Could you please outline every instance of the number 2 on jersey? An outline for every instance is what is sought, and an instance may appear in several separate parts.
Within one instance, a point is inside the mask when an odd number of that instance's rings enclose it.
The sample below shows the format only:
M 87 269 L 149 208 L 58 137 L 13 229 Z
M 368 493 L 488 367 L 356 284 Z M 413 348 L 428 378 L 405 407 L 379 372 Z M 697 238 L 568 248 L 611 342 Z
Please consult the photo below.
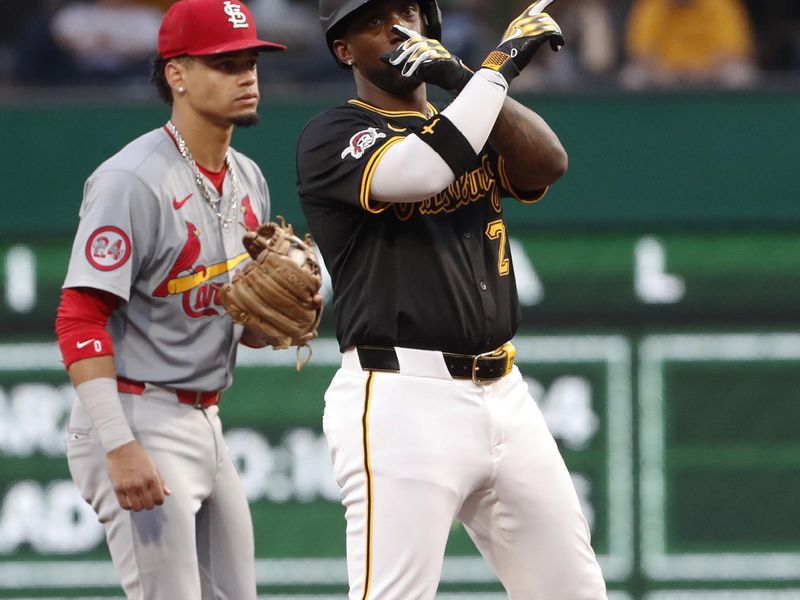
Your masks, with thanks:
M 488 223 L 486 230 L 487 237 L 492 240 L 499 240 L 498 265 L 499 274 L 502 276 L 508 275 L 510 271 L 510 262 L 506 255 L 506 245 L 507 236 L 504 222 L 501 220 L 496 220 Z

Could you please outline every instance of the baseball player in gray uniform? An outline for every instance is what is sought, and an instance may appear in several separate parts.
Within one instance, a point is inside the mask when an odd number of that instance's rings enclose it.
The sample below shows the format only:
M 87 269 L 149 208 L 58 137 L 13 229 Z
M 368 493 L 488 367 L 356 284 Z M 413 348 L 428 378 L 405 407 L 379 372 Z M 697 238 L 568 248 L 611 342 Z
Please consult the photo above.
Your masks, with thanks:
M 257 39 L 252 15 L 243 3 L 232 0 L 180 0 L 163 16 L 152 78 L 162 98 L 173 107 L 169 123 L 140 137 L 102 164 L 86 182 L 80 218 L 55 327 L 64 361 L 77 393 L 68 427 L 67 454 L 72 478 L 105 527 L 110 552 L 127 598 L 145 600 L 254 599 L 256 595 L 253 534 L 248 503 L 223 439 L 217 405 L 222 391 L 230 385 L 238 342 L 260 347 L 259 337 L 234 324 L 220 306 L 218 286 L 230 281 L 235 270 L 249 258 L 242 245 L 243 232 L 268 219 L 270 194 L 257 165 L 229 146 L 234 127 L 257 123 L 259 95 L 256 64 L 259 51 L 285 50 L 285 46 Z

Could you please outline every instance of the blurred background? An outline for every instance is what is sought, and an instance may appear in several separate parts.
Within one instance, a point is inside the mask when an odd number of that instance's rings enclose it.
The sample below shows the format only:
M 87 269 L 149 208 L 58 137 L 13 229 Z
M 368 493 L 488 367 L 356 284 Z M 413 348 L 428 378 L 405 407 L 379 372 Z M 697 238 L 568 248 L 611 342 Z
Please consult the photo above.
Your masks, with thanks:
M 537 206 L 504 201 L 524 321 L 517 339 L 518 361 L 566 458 L 587 516 L 612 600 L 800 600 L 800 200 L 800 3 L 795 0 L 558 0 L 549 10 L 562 26 L 568 44 L 561 53 L 542 52 L 512 87 L 513 95 L 545 117 L 570 153 L 570 171 Z M 0 347 L 0 598 L 121 598 L 99 525 L 70 482 L 64 455 L 64 430 L 73 395 L 54 343 L 53 320 L 75 230 L 83 183 L 98 164 L 139 134 L 162 125 L 170 115 L 147 80 L 159 23 L 170 0 L 1 0 L 0 5 Z M 262 598 L 345 598 L 344 520 L 321 431 L 322 395 L 339 361 L 329 310 L 310 365 L 297 376 L 292 352 L 242 350 L 233 386 L 221 406 L 228 444 L 237 459 L 255 518 L 259 590 Z M 263 37 L 290 45 L 290 51 L 261 60 L 262 124 L 235 134 L 234 145 L 258 161 L 270 185 L 274 211 L 305 230 L 295 191 L 295 143 L 309 118 L 355 94 L 348 72 L 335 66 L 324 44 L 313 0 L 250 0 Z M 527 1 L 442 0 L 445 45 L 471 65 L 478 65 Z M 442 578 L 440 598 L 498 599 L 506 597 L 459 525 L 454 525 Z

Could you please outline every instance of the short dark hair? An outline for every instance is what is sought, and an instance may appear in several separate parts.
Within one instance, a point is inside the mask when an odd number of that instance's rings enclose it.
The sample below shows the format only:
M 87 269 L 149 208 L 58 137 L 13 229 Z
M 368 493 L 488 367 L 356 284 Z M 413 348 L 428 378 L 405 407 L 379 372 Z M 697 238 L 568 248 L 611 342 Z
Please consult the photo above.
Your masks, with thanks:
M 164 102 L 170 106 L 173 104 L 173 99 L 172 90 L 166 80 L 165 71 L 165 67 L 169 60 L 158 57 L 153 62 L 150 80 L 154 85 L 159 96 Z

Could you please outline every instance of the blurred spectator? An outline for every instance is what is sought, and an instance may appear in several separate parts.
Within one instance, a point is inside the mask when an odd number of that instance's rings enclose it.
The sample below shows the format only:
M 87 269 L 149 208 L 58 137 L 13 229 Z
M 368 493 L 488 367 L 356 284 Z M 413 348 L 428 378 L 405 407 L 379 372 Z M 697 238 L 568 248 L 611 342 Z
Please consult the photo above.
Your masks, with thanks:
M 40 16 L 39 20 L 28 24 L 19 41 L 15 74 L 20 81 L 27 83 L 93 83 L 122 82 L 148 78 L 152 51 L 156 43 L 162 10 L 148 3 L 152 0 L 95 0 L 67 3 L 57 9 L 50 19 Z
M 740 87 L 750 84 L 755 79 L 754 41 L 748 14 L 742 0 L 634 0 L 629 18 L 626 39 L 628 61 L 621 75 L 621 81 L 627 87 L 636 89 L 652 85 L 659 86 L 703 84 L 720 84 L 731 87 Z

